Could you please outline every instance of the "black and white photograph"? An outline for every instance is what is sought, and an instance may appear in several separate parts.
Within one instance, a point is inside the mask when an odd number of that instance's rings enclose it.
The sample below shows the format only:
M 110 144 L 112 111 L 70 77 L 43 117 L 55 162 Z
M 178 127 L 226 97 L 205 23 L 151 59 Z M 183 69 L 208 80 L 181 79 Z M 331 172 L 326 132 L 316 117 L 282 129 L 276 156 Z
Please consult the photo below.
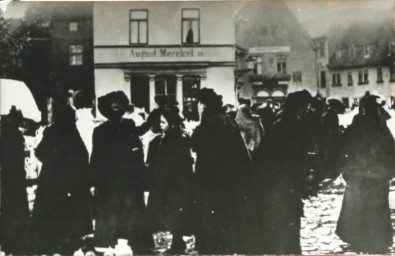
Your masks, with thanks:
M 0 256 L 16 255 L 57 256 L 216 255 L 395 255 L 395 29 L 393 0 L 189 0 L 41 1 L 0 0 Z

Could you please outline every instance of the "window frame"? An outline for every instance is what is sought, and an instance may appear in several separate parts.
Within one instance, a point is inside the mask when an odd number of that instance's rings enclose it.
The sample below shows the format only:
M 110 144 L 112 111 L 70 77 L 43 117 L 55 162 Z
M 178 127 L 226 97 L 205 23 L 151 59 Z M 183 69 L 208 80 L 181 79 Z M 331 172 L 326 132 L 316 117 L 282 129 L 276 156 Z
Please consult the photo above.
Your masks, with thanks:
M 130 9 L 129 12 L 129 44 L 132 45 L 148 45 L 149 41 L 149 10 L 147 9 Z M 138 38 L 137 43 L 133 43 L 131 39 L 131 25 L 132 21 L 137 21 L 138 26 L 138 34 L 137 32 Z M 146 23 L 146 42 L 144 43 L 139 42 L 140 40 L 140 28 L 139 24 L 143 21 L 147 22 Z M 132 12 L 135 11 L 145 11 L 147 15 L 147 18 L 145 19 L 132 19 Z
M 77 32 L 78 30 L 78 22 L 72 21 L 70 22 L 69 23 L 69 32 Z M 75 27 L 75 29 L 71 29 L 73 28 Z M 76 26 L 73 26 L 74 25 Z
M 383 83 L 383 71 L 382 67 L 377 67 L 376 72 L 376 77 L 377 75 L 376 79 L 377 78 L 376 82 L 379 83 Z
M 342 86 L 341 81 L 341 73 L 337 72 L 338 73 L 332 73 L 332 87 L 340 87 Z
M 201 41 L 200 24 L 201 21 L 200 8 L 182 8 L 181 11 L 181 44 L 184 45 L 199 45 Z M 184 35 L 183 24 L 184 20 L 187 21 L 197 20 L 198 22 L 198 41 L 193 43 L 183 42 Z M 193 10 L 198 12 L 198 18 L 184 18 L 183 15 L 183 11 Z
M 276 67 L 277 73 L 282 74 L 287 74 L 287 64 L 288 56 L 286 55 L 277 55 L 276 58 Z M 281 65 L 280 71 L 279 69 L 279 64 L 285 64 L 285 69 L 283 65 Z M 284 62 L 280 62 L 279 60 L 284 60 Z
M 348 86 L 352 86 L 353 84 L 353 79 L 352 72 L 348 72 L 347 76 Z
M 72 44 L 70 45 L 69 46 L 69 66 L 77 67 L 79 66 L 83 66 L 84 64 L 83 56 L 84 50 L 84 46 L 81 44 Z M 72 64 L 71 60 L 72 58 L 72 56 L 81 56 L 81 63 L 79 64 Z M 81 46 L 81 52 L 76 52 L 72 53 L 71 50 L 71 48 L 72 46 L 76 47 Z

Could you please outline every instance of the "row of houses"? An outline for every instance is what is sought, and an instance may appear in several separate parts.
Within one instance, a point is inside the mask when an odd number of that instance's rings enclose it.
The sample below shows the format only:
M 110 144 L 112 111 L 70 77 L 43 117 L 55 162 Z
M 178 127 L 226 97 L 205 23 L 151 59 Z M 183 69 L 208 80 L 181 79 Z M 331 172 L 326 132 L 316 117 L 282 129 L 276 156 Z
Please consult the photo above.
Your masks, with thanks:
M 339 97 L 348 105 L 355 102 L 368 90 L 378 92 L 391 102 L 392 93 L 394 48 L 392 24 L 352 25 L 345 37 L 330 50 L 328 38 L 323 37 L 312 39 L 283 1 L 250 2 L 246 3 L 188 1 L 175 2 L 144 2 L 110 2 L 76 3 L 60 6 L 56 3 L 44 3 L 48 9 L 57 8 L 48 22 L 52 43 L 52 73 L 60 90 L 89 90 L 97 97 L 114 90 L 123 90 L 137 107 L 144 107 L 148 111 L 153 108 L 155 95 L 165 94 L 179 103 L 180 108 L 195 100 L 195 91 L 202 87 L 212 88 L 222 95 L 224 103 L 234 104 L 241 97 L 250 99 L 254 102 L 263 102 L 270 98 L 280 101 L 290 92 L 301 89 L 307 89 L 313 94 L 319 93 L 324 97 Z

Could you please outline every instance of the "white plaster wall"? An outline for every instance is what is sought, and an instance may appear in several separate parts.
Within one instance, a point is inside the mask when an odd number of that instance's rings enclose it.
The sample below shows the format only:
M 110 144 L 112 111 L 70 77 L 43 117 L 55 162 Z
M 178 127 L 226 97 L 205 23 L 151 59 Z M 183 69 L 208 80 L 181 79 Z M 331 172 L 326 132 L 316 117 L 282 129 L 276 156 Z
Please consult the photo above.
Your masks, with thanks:
M 207 70 L 207 78 L 201 80 L 201 88 L 205 87 L 214 89 L 216 93 L 223 96 L 223 104 L 231 104 L 235 105 L 235 97 L 234 84 L 234 67 L 214 67 Z

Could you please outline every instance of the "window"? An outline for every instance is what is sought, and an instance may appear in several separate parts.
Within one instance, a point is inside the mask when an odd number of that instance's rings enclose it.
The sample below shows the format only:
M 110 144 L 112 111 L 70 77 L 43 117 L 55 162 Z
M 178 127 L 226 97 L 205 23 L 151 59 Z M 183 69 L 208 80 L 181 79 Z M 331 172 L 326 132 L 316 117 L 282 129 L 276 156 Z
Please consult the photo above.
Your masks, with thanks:
M 285 74 L 287 73 L 287 65 L 286 60 L 287 62 L 287 57 L 285 56 L 277 56 L 277 72 Z
M 161 76 L 155 78 L 155 95 L 167 95 L 170 102 L 175 102 L 176 100 L 176 77 L 174 76 Z
M 383 68 L 379 67 L 377 69 L 377 81 L 378 83 L 382 83 L 383 81 L 383 76 L 382 69 Z
M 325 57 L 325 42 L 319 42 L 319 53 L 320 57 Z
M 325 71 L 321 71 L 321 88 L 326 88 L 326 73 Z
M 69 25 L 69 31 L 75 32 L 73 31 L 78 31 L 78 23 L 76 22 L 70 22 Z
M 133 44 L 147 44 L 148 42 L 148 10 L 131 10 L 130 13 L 130 43 Z
M 197 92 L 200 88 L 200 77 L 196 76 L 193 76 L 189 77 L 183 77 L 183 101 L 184 107 L 188 104 L 197 102 L 197 97 L 196 99 Z
M 365 84 L 369 83 L 368 78 L 368 70 L 366 69 L 364 70 L 362 70 L 358 71 L 358 83 L 359 85 L 364 84 Z
M 293 81 L 295 84 L 298 83 L 302 83 L 302 73 L 301 71 L 297 71 L 292 73 Z
M 71 66 L 81 66 L 83 63 L 83 46 L 81 45 L 70 45 L 69 48 L 69 62 Z
M 340 87 L 341 85 L 341 80 L 340 73 L 333 73 L 332 76 L 332 86 L 335 87 Z
M 182 43 L 185 44 L 198 44 L 200 41 L 200 10 L 198 9 L 183 9 L 182 12 Z
M 342 56 L 342 54 L 341 49 L 337 49 L 336 52 L 336 60 L 340 60 Z
M 349 58 L 354 58 L 355 56 L 355 48 L 352 44 L 349 48 Z
M 353 85 L 353 81 L 352 72 L 348 72 L 348 84 L 349 86 Z
M 254 65 L 254 74 L 262 74 L 262 57 L 257 57 L 256 59 L 256 63 Z
M 364 45 L 364 57 L 366 58 L 370 57 L 370 51 L 371 49 L 369 45 Z

